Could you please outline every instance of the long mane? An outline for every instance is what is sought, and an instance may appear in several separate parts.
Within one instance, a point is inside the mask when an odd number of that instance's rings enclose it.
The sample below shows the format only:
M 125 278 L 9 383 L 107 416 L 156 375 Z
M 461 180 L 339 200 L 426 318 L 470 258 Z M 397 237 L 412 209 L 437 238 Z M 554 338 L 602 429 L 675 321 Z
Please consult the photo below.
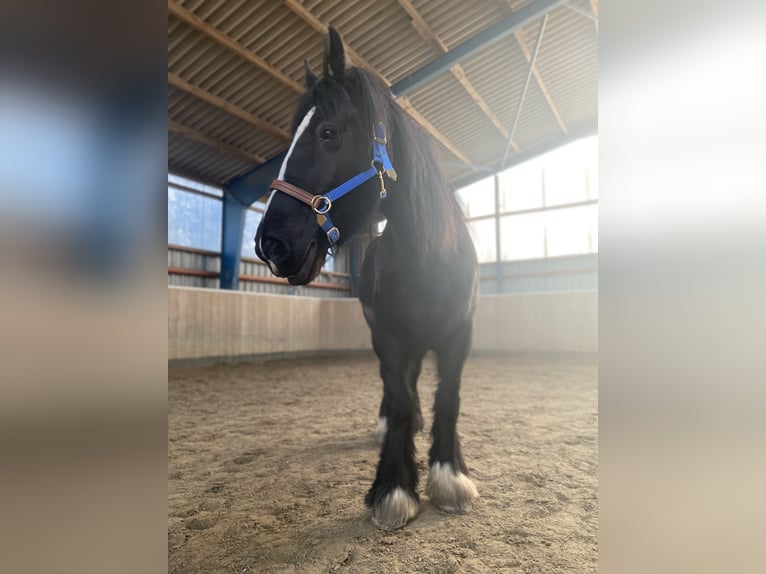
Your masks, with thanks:
M 459 222 L 464 221 L 464 215 L 454 195 L 454 190 L 444 177 L 436 159 L 431 141 L 419 128 L 415 126 L 394 101 L 388 88 L 374 76 L 361 68 L 349 68 L 343 81 L 362 119 L 363 125 L 370 126 L 377 120 L 384 121 L 388 131 L 390 157 L 398 175 L 397 183 L 386 183 L 392 192 L 380 207 L 390 223 L 396 221 L 398 232 L 412 233 L 410 238 L 414 249 L 430 256 L 449 256 L 455 253 L 458 245 L 457 232 Z

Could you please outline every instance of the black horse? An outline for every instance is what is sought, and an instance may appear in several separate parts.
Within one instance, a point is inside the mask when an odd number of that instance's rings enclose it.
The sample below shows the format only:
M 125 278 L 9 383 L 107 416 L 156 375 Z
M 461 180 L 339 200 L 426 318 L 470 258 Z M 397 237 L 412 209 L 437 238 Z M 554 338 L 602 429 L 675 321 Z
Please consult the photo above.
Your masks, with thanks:
M 428 141 L 405 117 L 382 82 L 360 68 L 346 67 L 343 43 L 336 30 L 330 27 L 321 80 L 306 66 L 307 93 L 301 99 L 292 130 L 294 134 L 255 239 L 257 254 L 277 276 L 286 277 L 291 284 L 307 284 L 318 275 L 328 251 L 341 245 L 379 212 L 388 220 L 383 235 L 371 243 L 365 256 L 360 283 L 360 297 L 385 386 L 377 432 L 382 446 L 376 477 L 365 499 L 375 525 L 388 531 L 402 527 L 418 513 L 418 477 L 413 436 L 423 425 L 416 385 L 424 356 L 430 349 L 436 353 L 439 383 L 435 398 L 427 493 L 435 504 L 448 513 L 465 513 L 478 493 L 467 474 L 456 429 L 461 373 L 470 347 L 477 281 L 476 255 L 461 208 L 440 171 Z

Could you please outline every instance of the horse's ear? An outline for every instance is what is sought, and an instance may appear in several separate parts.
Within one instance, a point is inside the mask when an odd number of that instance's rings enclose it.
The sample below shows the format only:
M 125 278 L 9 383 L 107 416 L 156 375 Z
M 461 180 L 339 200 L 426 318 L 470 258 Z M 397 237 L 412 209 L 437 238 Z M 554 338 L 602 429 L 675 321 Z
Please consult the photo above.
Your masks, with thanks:
M 342 79 L 345 74 L 345 54 L 343 42 L 337 30 L 331 26 L 328 28 L 328 40 L 325 47 L 325 51 L 323 67 L 323 73 L 325 77 L 332 75 L 338 80 Z
M 305 59 L 304 62 L 305 80 L 306 86 L 308 90 L 312 89 L 318 80 L 317 76 L 315 75 L 310 66 L 307 59 Z

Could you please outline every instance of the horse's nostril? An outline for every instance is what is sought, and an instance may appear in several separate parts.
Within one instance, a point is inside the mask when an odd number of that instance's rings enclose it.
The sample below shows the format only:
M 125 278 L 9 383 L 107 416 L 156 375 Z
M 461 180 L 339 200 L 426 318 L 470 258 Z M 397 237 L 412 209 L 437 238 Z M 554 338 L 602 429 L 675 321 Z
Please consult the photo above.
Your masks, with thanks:
M 291 252 L 288 244 L 278 238 L 272 236 L 267 238 L 263 242 L 263 250 L 267 259 L 278 265 L 282 264 L 290 258 Z

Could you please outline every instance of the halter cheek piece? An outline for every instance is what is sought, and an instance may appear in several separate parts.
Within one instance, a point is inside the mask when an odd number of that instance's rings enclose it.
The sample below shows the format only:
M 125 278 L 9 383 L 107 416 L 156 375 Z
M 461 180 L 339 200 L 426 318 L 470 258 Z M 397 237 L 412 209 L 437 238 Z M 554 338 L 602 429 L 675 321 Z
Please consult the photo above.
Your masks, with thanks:
M 356 188 L 377 175 L 379 179 L 380 187 L 379 195 L 381 199 L 385 199 L 387 192 L 385 188 L 383 177 L 384 171 L 391 180 L 396 181 L 397 175 L 389 159 L 386 146 L 387 142 L 385 125 L 381 122 L 376 122 L 373 127 L 373 158 L 370 167 L 323 195 L 313 195 L 300 188 L 285 181 L 276 179 L 272 181 L 271 188 L 282 192 L 310 206 L 316 215 L 317 223 L 325 233 L 331 246 L 335 245 L 340 239 L 340 230 L 333 224 L 330 213 L 334 202 Z

